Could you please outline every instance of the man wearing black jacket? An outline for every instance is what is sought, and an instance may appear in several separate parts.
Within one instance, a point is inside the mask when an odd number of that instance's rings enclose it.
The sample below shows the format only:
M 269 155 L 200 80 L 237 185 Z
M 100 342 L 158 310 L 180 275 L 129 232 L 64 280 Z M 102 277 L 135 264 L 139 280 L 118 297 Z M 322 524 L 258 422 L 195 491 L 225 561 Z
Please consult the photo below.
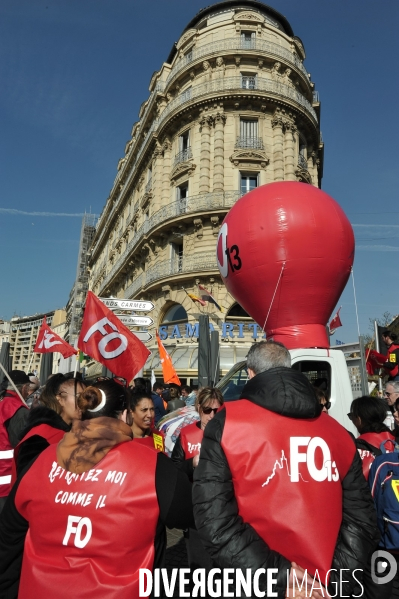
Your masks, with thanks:
M 337 596 L 351 596 L 357 584 L 355 570 L 365 568 L 370 553 L 377 546 L 379 536 L 373 502 L 362 473 L 361 463 L 353 441 L 348 432 L 329 416 L 323 414 L 312 387 L 305 376 L 290 368 L 290 353 L 280 343 L 260 342 L 253 346 L 248 353 L 247 363 L 250 380 L 244 388 L 240 401 L 227 403 L 206 427 L 198 466 L 194 474 L 193 502 L 197 529 L 212 558 L 222 567 L 257 570 L 274 568 L 278 570 L 276 586 L 272 589 L 283 599 L 287 592 L 287 578 L 292 583 L 295 574 L 299 580 L 303 578 L 305 569 Z M 266 591 L 266 576 L 259 588 Z

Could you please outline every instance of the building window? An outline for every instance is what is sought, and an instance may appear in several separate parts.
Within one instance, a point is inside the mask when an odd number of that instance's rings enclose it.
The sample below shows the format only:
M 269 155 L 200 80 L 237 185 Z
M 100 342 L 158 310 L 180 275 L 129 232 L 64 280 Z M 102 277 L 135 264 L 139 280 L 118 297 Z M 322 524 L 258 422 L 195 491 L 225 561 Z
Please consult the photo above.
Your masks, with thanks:
M 263 149 L 263 142 L 258 136 L 258 119 L 240 119 L 240 134 L 238 138 L 236 143 L 236 147 L 241 148 L 248 148 Z
M 190 145 L 190 131 L 188 130 L 178 137 L 178 152 L 175 158 L 174 162 L 174 166 L 179 163 L 186 161 L 192 158 L 192 153 Z
M 244 173 L 240 173 L 240 186 L 241 194 L 243 195 L 254 189 L 259 185 L 258 181 L 259 175 L 258 173 L 254 173 L 248 174 Z
M 179 273 L 183 271 L 183 243 L 171 243 L 171 251 L 172 269 L 172 273 Z
M 191 99 L 192 88 L 190 87 L 189 87 L 180 95 L 180 99 L 181 103 L 182 103 Z
M 256 75 L 247 75 L 241 74 L 241 85 L 242 89 L 257 89 L 257 86 Z
M 169 308 L 162 319 L 162 323 L 170 323 L 178 321 L 187 321 L 188 318 L 187 313 L 183 306 L 179 304 L 175 304 Z
M 257 33 L 248 31 L 246 32 L 241 32 L 241 48 L 244 49 L 252 49 L 256 47 L 256 34 Z
M 185 54 L 184 58 L 186 63 L 188 63 L 192 61 L 193 59 L 193 50 L 191 49 Z
M 299 144 L 299 148 L 298 165 L 302 168 L 307 169 L 307 150 L 306 145 L 302 139 L 301 138 Z
M 188 196 L 188 182 L 185 182 L 176 188 L 177 200 L 179 203 L 179 212 L 182 213 L 186 211 L 187 202 Z

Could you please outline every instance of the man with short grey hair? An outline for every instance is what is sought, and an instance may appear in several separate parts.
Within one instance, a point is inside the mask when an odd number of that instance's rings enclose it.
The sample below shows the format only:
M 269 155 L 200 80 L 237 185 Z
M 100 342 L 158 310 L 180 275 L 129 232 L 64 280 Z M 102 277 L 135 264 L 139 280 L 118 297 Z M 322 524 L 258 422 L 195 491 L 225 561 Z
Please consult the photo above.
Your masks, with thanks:
M 307 568 L 308 584 L 312 584 L 312 576 L 320 577 L 323 585 L 329 585 L 334 597 L 335 585 L 340 584 L 341 596 L 351 596 L 357 585 L 356 571 L 365 567 L 370 552 L 376 547 L 379 537 L 374 506 L 362 469 L 361 462 L 353 440 L 347 431 L 331 417 L 323 413 L 311 383 L 301 372 L 290 368 L 290 354 L 282 344 L 271 341 L 263 341 L 252 345 L 247 358 L 249 380 L 238 401 L 227 402 L 206 427 L 197 468 L 194 473 L 193 502 L 197 530 L 209 554 L 220 567 L 255 571 L 272 569 L 275 582 L 272 589 L 268 585 L 269 575 L 260 580 L 259 590 L 276 592 L 279 599 L 286 597 L 288 580 L 291 586 L 295 577 L 304 581 Z M 339 574 L 345 570 L 344 581 Z M 309 591 L 305 584 L 302 593 Z
M 386 385 L 384 395 L 389 406 L 391 407 L 395 405 L 395 403 L 399 397 L 399 381 L 390 381 L 386 383 Z

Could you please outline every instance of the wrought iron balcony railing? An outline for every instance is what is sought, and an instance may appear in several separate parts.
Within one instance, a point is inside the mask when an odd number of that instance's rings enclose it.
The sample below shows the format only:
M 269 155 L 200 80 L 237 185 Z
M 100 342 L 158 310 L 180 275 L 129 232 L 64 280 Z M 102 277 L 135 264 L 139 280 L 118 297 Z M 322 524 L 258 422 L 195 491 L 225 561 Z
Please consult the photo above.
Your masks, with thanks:
M 124 294 L 126 298 L 130 298 L 143 288 L 158 280 L 175 275 L 213 270 L 217 269 L 216 258 L 215 252 L 201 252 L 187 257 L 171 259 L 157 263 L 148 268 L 148 270 L 140 274 L 130 286 L 126 288 Z
M 298 166 L 299 166 L 304 169 L 307 169 L 308 166 L 306 158 L 301 154 L 299 154 L 298 159 Z
M 183 150 L 176 155 L 174 161 L 173 166 L 181 162 L 184 162 L 192 158 L 192 152 L 191 147 L 189 147 L 184 150 Z
M 301 61 L 297 56 L 287 49 L 278 44 L 257 38 L 249 40 L 245 40 L 240 37 L 235 37 L 209 43 L 199 47 L 194 48 L 190 54 L 189 58 L 185 56 L 179 61 L 175 65 L 172 69 L 166 81 L 166 87 L 173 78 L 191 62 L 205 57 L 211 54 L 221 52 L 241 50 L 255 50 L 259 52 L 267 54 L 286 61 L 296 67 L 308 78 L 306 69 Z
M 263 139 L 256 137 L 239 136 L 241 137 L 238 137 L 235 146 L 237 148 L 245 148 L 260 149 L 264 149 Z
M 182 215 L 188 213 L 207 211 L 217 209 L 229 208 L 234 205 L 241 195 L 239 191 L 231 191 L 229 192 L 217 192 L 202 194 L 175 201 L 167 206 L 162 208 L 156 212 L 138 228 L 130 242 L 127 245 L 125 249 L 101 283 L 100 292 L 101 293 L 121 268 L 128 258 L 133 252 L 143 237 L 164 222 Z
M 224 92 L 230 92 L 242 90 L 243 81 L 241 76 L 233 77 L 222 77 L 193 86 L 169 102 L 159 117 L 153 121 L 144 139 L 130 168 L 130 173 L 124 185 L 128 187 L 136 173 L 136 167 L 152 139 L 152 133 L 158 130 L 171 113 L 176 109 L 180 108 L 193 101 L 207 95 Z M 264 77 L 256 77 L 254 83 L 254 87 L 246 88 L 249 91 L 269 93 L 280 98 L 292 100 L 302 107 L 312 118 L 317 124 L 317 116 L 315 111 L 308 100 L 296 89 L 283 83 Z M 108 222 L 112 220 L 114 214 L 119 208 L 119 201 L 116 201 L 107 217 L 105 209 L 97 222 L 97 228 L 101 227 L 106 217 Z M 124 169 L 121 169 L 116 177 L 111 195 L 112 195 Z M 93 251 L 95 253 L 105 234 L 105 230 L 97 241 Z

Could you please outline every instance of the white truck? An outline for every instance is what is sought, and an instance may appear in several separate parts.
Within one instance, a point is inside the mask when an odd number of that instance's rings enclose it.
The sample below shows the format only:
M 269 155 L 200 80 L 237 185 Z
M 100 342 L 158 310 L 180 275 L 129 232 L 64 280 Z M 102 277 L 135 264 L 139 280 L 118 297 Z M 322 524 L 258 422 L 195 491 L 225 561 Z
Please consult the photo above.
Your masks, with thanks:
M 368 393 L 367 378 L 365 371 L 364 362 L 361 358 L 345 357 L 345 353 L 351 355 L 357 352 L 362 355 L 362 343 L 347 344 L 338 348 L 322 349 L 315 348 L 290 350 L 292 362 L 292 368 L 301 372 L 313 383 L 322 384 L 329 392 L 331 404 L 329 415 L 333 417 L 347 429 L 357 436 L 357 432 L 347 415 L 350 410 L 351 403 L 354 398 Z M 243 388 L 248 379 L 246 368 L 246 360 L 235 364 L 232 368 L 216 385 L 221 391 L 226 401 L 231 401 L 239 398 Z

